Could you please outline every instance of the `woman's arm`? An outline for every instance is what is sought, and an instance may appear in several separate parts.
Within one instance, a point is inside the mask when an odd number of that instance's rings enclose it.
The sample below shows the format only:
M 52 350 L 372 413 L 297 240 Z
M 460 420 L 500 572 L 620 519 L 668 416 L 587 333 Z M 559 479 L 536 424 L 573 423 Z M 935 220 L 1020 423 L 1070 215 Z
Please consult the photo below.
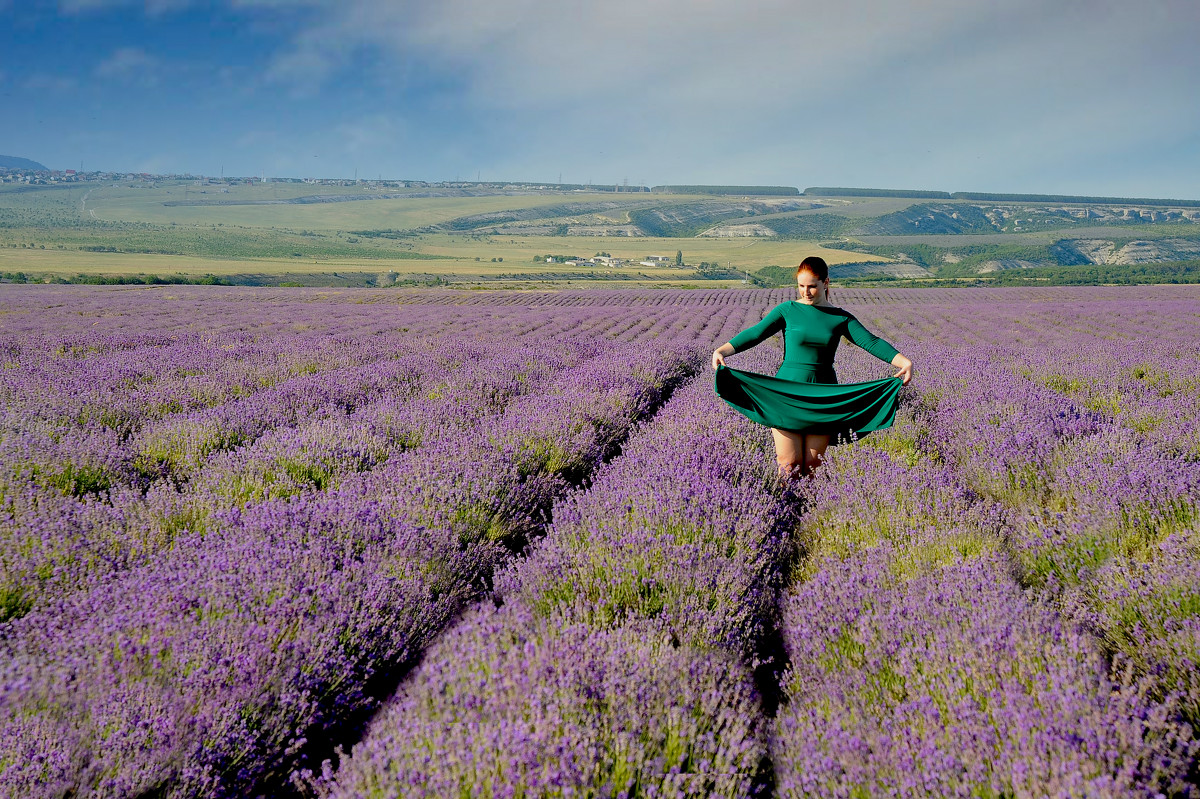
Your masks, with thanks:
M 714 371 L 720 366 L 725 366 L 725 358 L 735 353 L 735 349 L 731 344 L 727 342 L 713 352 L 712 360 L 712 364 Z
M 893 366 L 897 367 L 899 371 L 893 377 L 901 377 L 903 385 L 908 385 L 912 378 L 912 374 L 913 364 L 911 360 L 898 352 L 890 362 Z
M 867 351 L 876 357 L 894 366 L 899 370 L 894 376 L 901 378 L 905 386 L 912 380 L 912 361 L 900 353 L 888 342 L 872 334 L 852 315 L 847 322 L 847 335 L 853 343 Z
M 760 343 L 785 328 L 785 321 L 781 312 L 782 304 L 774 308 L 757 324 L 740 332 L 719 348 L 713 352 L 713 366 L 714 370 L 720 365 L 724 365 L 724 357 L 743 351 Z
M 890 362 L 899 352 L 886 341 L 872 334 L 853 316 L 849 316 L 847 322 L 846 335 L 851 342 L 883 361 Z

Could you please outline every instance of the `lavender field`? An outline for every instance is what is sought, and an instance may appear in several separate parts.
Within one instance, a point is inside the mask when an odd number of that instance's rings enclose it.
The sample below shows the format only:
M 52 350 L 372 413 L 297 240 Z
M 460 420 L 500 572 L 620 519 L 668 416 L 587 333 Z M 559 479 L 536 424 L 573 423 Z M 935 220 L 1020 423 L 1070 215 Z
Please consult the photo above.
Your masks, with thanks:
M 708 353 L 793 293 L 788 290 L 506 292 L 2 285 L 0 304 L 0 797 L 549 797 L 1200 796 L 1200 287 L 836 290 L 833 298 L 917 364 L 894 427 L 832 451 L 815 478 L 781 484 L 768 431 L 731 412 L 713 393 Z M 888 376 L 891 368 L 846 344 L 837 363 L 842 382 Z M 775 341 L 731 358 L 730 365 L 772 374 L 782 353 Z

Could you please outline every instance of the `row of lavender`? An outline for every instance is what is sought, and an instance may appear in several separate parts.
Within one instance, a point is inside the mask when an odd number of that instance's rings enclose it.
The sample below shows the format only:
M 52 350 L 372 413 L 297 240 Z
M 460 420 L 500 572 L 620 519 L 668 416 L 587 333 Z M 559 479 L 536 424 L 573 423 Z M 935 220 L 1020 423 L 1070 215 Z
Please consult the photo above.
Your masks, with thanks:
M 791 551 L 792 501 L 777 480 L 762 432 L 741 418 L 715 420 L 709 374 L 679 392 L 617 458 L 600 471 L 590 489 L 555 503 L 553 527 L 538 548 L 498 577 L 496 600 L 473 611 L 432 649 L 339 769 L 300 778 L 327 796 L 744 796 L 756 794 L 771 780 L 766 745 L 767 723 L 752 672 L 769 631 Z
M 449 392 L 458 398 L 464 426 L 474 415 L 497 412 L 508 399 L 590 354 L 584 348 L 541 344 L 516 353 L 512 346 L 482 346 L 450 340 L 403 357 L 341 367 L 335 358 L 330 369 L 280 380 L 238 398 L 239 381 L 228 379 L 245 350 L 235 349 L 218 361 L 204 374 L 222 385 L 221 403 L 157 416 L 113 388 L 125 366 L 105 358 L 81 368 L 100 389 L 52 392 L 51 400 L 38 407 L 37 388 L 46 382 L 35 375 L 16 383 L 3 441 L 3 587 L 7 617 L 17 616 L 62 590 L 71 590 L 152 556 L 183 531 L 202 533 L 214 509 L 244 504 L 248 498 L 286 495 L 332 481 L 341 473 L 366 469 L 415 444 L 430 411 L 444 406 L 438 396 Z M 114 413 L 104 419 L 122 418 L 121 430 L 89 418 L 81 422 L 71 411 L 83 404 L 112 411 L 119 406 L 144 409 L 141 415 Z M 189 348 L 165 347 L 150 358 L 144 373 L 155 374 L 153 365 L 178 355 L 184 365 L 166 373 L 190 375 Z M 490 358 L 507 358 L 513 367 L 503 374 L 478 365 Z M 167 395 L 189 389 L 185 378 L 160 380 Z M 408 417 L 388 412 L 408 407 Z M 100 395 L 112 395 L 101 407 Z
M 1056 601 L 1061 608 L 1101 636 L 1118 661 L 1153 682 L 1158 701 L 1177 708 L 1192 723 L 1200 723 L 1200 456 L 1197 449 L 1195 412 L 1200 402 L 1200 352 L 1193 341 L 1179 341 L 1156 353 L 1153 345 L 1108 346 L 1100 356 L 1093 344 L 1078 348 L 1092 363 L 1112 369 L 1103 392 L 1092 388 L 1092 396 L 1118 397 L 1118 407 L 1101 407 L 1042 374 L 1067 375 L 1080 369 L 1077 358 L 1059 357 L 1051 373 L 1044 363 L 1026 358 L 1023 369 L 983 369 L 962 353 L 944 353 L 957 375 L 931 380 L 933 444 L 978 491 L 1002 504 L 1010 526 L 1009 547 L 1023 581 Z M 1138 375 L 1155 374 L 1172 392 L 1147 391 Z M 1148 427 L 1138 421 L 1161 413 L 1165 404 L 1170 419 Z
M 793 666 L 784 687 L 790 702 L 778 719 L 772 751 L 782 795 L 1189 795 L 1195 791 L 1197 747 L 1193 727 L 1200 719 L 1200 541 L 1197 537 L 1200 480 L 1195 419 L 1200 400 L 1200 351 L 1193 336 L 1200 308 L 1186 301 L 1171 308 L 1123 307 L 1092 315 L 1059 306 L 1055 323 L 1019 329 L 1030 317 L 1028 305 L 971 308 L 971 324 L 889 308 L 880 326 L 920 331 L 921 341 L 903 345 L 922 367 L 908 425 L 838 454 L 807 493 L 813 504 L 801 527 L 809 556 L 784 606 L 783 628 Z
M 1086 403 L 1111 389 L 1094 378 L 1079 389 L 1085 367 L 1055 365 L 1098 355 L 1075 341 L 1084 334 L 1135 340 L 1125 356 L 1135 390 L 1144 382 L 1133 371 L 1155 363 L 1169 381 L 1167 402 L 1190 401 L 1188 341 L 1141 308 L 1122 319 L 1106 306 L 1064 311 L 1057 305 L 970 308 L 971 323 L 944 308 L 884 304 L 859 315 L 876 331 L 957 341 L 957 348 L 904 346 L 919 361 L 922 396 L 917 415 L 928 444 L 895 433 L 867 439 L 892 453 L 886 458 L 867 445 L 847 449 L 846 469 L 830 468 L 805 528 L 813 551 L 786 610 L 784 630 L 793 662 L 788 705 L 769 738 L 780 786 L 803 795 L 895 788 L 903 793 L 1022 792 L 1021 785 L 1056 784 L 1065 792 L 1131 795 L 1174 790 L 1194 757 L 1186 730 L 1173 717 L 1177 694 L 1193 672 L 1169 675 L 1166 666 L 1195 663 L 1194 593 L 1194 465 L 1166 425 L 1137 427 L 1134 391 L 1120 408 Z M 764 563 L 712 549 L 703 559 L 673 547 L 666 558 L 653 543 L 621 548 L 592 527 L 642 542 L 620 524 L 626 506 L 616 489 L 594 517 L 576 531 L 574 549 L 560 545 L 557 533 L 524 565 L 500 581 L 504 608 L 455 630 L 450 640 L 482 652 L 476 671 L 457 669 L 448 644 L 391 705 L 411 707 L 430 685 L 452 688 L 473 701 L 477 722 L 504 740 L 533 730 L 523 752 L 576 740 L 590 754 L 552 773 L 516 759 L 491 784 L 499 790 L 564 781 L 570 786 L 691 793 L 754 791 L 767 777 L 761 759 L 769 728 L 743 674 L 762 634 L 729 633 L 727 610 L 706 628 L 707 598 L 728 593 L 745 630 L 769 623 L 769 602 L 744 596 L 781 565 L 781 551 L 766 547 Z M 653 664 L 635 668 L 605 652 L 633 653 L 632 661 L 661 662 L 665 675 L 710 674 L 695 663 L 726 662 L 741 687 L 714 689 L 715 703 L 688 716 L 704 700 L 658 701 L 655 688 L 637 697 L 667 720 L 662 764 L 621 755 L 631 744 L 622 731 L 641 728 L 628 717 L 629 678 L 655 685 Z M 390 720 L 325 788 L 342 794 L 407 779 L 432 785 L 469 785 L 487 759 L 464 741 L 443 742 L 467 764 L 440 770 L 412 766 L 412 748 L 377 742 L 413 730 Z M 716 344 L 758 311 L 705 298 L 706 312 L 607 313 L 604 334 L 633 339 L 675 335 Z M 1157 657 L 1110 674 L 1097 644 L 1055 613 L 1064 606 L 1086 618 L 1105 568 L 1139 588 L 1111 594 L 1108 609 L 1140 637 L 1123 644 L 1113 634 L 1108 646 Z M 296 490 L 260 473 L 234 486 L 209 466 L 229 456 L 217 450 L 185 470 L 184 497 L 207 479 L 228 507 Z M 496 662 L 544 669 L 546 693 L 530 701 L 538 680 L 480 693 L 479 675 L 496 675 Z M 659 591 L 659 577 L 678 561 L 715 575 L 687 603 L 677 589 Z M 613 677 L 600 692 L 555 664 L 561 656 L 595 654 L 589 667 Z M 1052 588 L 1053 606 L 1029 601 L 1008 575 L 1006 556 L 1016 555 L 1025 584 Z M 1181 340 L 1139 361 L 1131 360 L 1154 326 Z M 585 709 L 570 718 L 599 729 L 591 738 L 546 716 L 577 705 Z M 439 693 L 412 722 L 416 727 L 447 718 L 447 700 Z M 667 492 L 657 516 L 679 515 L 689 501 Z M 682 438 L 659 441 L 661 463 L 677 462 Z M 731 742 L 716 769 L 703 762 L 713 740 Z M 299 742 L 296 756 L 277 754 L 268 771 L 282 773 L 307 751 Z M 1046 347 L 1056 357 L 1038 360 L 1010 345 Z M 902 783 L 913 774 L 948 775 L 925 786 Z M 575 523 L 569 502 L 555 510 L 566 531 Z M 746 496 L 777 509 L 780 498 L 751 490 Z M 1172 635 L 1145 635 L 1147 613 Z M 821 608 L 848 622 L 830 634 Z M 721 714 L 733 706 L 748 714 L 738 727 Z M 718 719 L 730 735 L 715 733 L 694 718 Z M 535 311 L 530 318 L 563 321 L 568 313 Z M 761 437 L 746 447 L 768 464 Z M 1133 497 L 1101 503 L 1113 486 Z M 899 499 L 909 493 L 924 497 L 912 511 Z M 1107 457 L 1113 461 L 1093 485 L 1091 473 Z M 1166 529 L 1178 547 L 1155 548 Z M 838 672 L 850 666 L 867 676 L 848 680 Z M 324 478 L 304 482 L 307 501 Z M 1034 324 L 1012 324 L 1015 309 Z M 702 470 L 690 479 L 720 482 Z M 562 638 L 549 620 L 565 620 Z
M 584 473 L 617 444 L 631 420 L 644 413 L 687 365 L 668 354 L 627 376 L 609 361 L 567 370 L 542 396 L 516 403 L 502 416 L 481 419 L 480 433 L 442 437 L 322 496 L 310 493 L 290 502 L 270 501 L 216 516 L 216 529 L 179 540 L 168 553 L 89 592 L 70 596 L 22 619 L 11 637 L 6 739 L 21 742 L 2 781 L 14 792 L 76 790 L 117 796 L 154 789 L 177 795 L 234 795 L 286 772 L 303 748 L 303 735 L 324 732 L 369 706 L 367 683 L 416 654 L 488 576 L 503 551 L 496 542 L 519 540 L 536 529 L 540 509 L 563 490 L 563 472 Z
M 812 501 L 800 528 L 807 556 L 783 605 L 782 628 L 791 666 L 783 684 L 787 703 L 777 718 L 771 750 L 781 796 L 1184 796 L 1197 749 L 1190 730 L 1136 673 L 1112 673 L 1100 642 L 1024 589 L 1014 576 L 1005 545 L 1012 532 L 1001 509 L 970 491 L 952 468 L 913 442 L 937 434 L 910 417 L 902 430 L 835 453 L 806 492 Z
M 565 365 L 578 345 L 558 346 L 556 340 L 692 339 L 712 323 L 719 327 L 732 309 L 713 315 L 619 313 L 458 317 L 432 306 L 395 315 L 395 309 L 372 307 L 373 315 L 350 325 L 320 303 L 273 309 L 267 320 L 289 319 L 305 333 L 256 332 L 261 317 L 222 313 L 220 294 L 202 319 L 215 317 L 242 327 L 230 333 L 63 334 L 50 319 L 43 328 L 6 339 L 4 369 L 0 370 L 0 500 L 0 621 L 27 612 L 42 596 L 143 559 L 170 543 L 181 528 L 195 531 L 207 522 L 206 502 L 181 502 L 177 491 L 199 473 L 236 501 L 293 493 L 311 485 L 332 485 L 337 471 L 366 469 L 420 440 L 422 428 L 441 425 L 441 412 L 475 391 L 490 396 L 490 411 L 502 406 L 506 398 L 533 389 L 552 367 Z M 135 326 L 161 323 L 158 305 L 132 302 L 118 313 L 91 297 L 94 314 L 110 314 Z M 220 454 L 234 448 L 246 448 L 265 435 L 263 445 L 238 457 L 261 461 L 248 474 Z M 88 319 L 87 296 L 62 304 Z M 397 399 L 415 401 L 397 422 L 391 419 Z M 342 437 L 346 445 L 332 452 L 318 440 Z
M 803 526 L 810 552 L 785 607 L 784 638 L 794 664 L 784 684 L 787 705 L 769 734 L 778 792 L 785 795 L 1152 795 L 1185 793 L 1197 753 L 1190 728 L 1138 670 L 1111 671 L 1101 643 L 1049 605 L 1028 596 L 1013 576 L 1007 546 L 1014 536 L 1010 516 L 970 491 L 954 468 L 932 462 L 942 454 L 916 438 L 946 443 L 965 432 L 924 429 L 942 386 L 933 387 L 908 431 L 871 440 L 893 457 L 863 446 L 809 487 L 814 506 Z M 607 675 L 614 666 L 584 653 L 609 651 L 601 635 L 631 627 L 645 641 L 645 619 L 671 619 L 673 606 L 658 593 L 660 576 L 679 560 L 701 574 L 721 558 L 690 559 L 646 541 L 624 485 L 606 505 L 605 521 L 565 536 L 572 544 L 562 547 L 557 530 L 528 564 L 500 586 L 507 605 L 464 624 L 428 668 L 418 673 L 341 771 L 323 776 L 323 790 L 332 795 L 481 792 L 488 795 L 651 794 L 747 794 L 761 788 L 764 775 L 716 758 L 706 744 L 734 741 L 725 751 L 750 752 L 748 726 L 729 724 L 725 739 L 699 722 L 673 729 L 670 718 L 727 719 L 718 710 L 738 703 L 729 697 L 698 711 L 687 694 L 665 711 L 650 669 L 627 666 L 621 673 L 646 685 L 639 697 L 668 742 L 646 733 L 621 690 L 584 684 L 570 663 Z M 969 376 L 984 386 L 1002 362 L 993 348 L 960 353 L 980 370 L 964 369 L 951 352 L 907 346 L 944 381 Z M 746 581 L 780 566 L 779 552 L 763 546 L 765 568 L 743 563 L 691 594 L 707 612 L 724 590 L 745 597 Z M 669 626 L 668 640 L 689 644 L 738 640 L 701 612 L 691 613 L 682 636 Z M 628 757 L 620 732 L 637 734 L 652 763 Z M 538 624 L 548 615 L 572 632 L 561 645 Z M 546 766 L 535 756 L 549 751 L 587 753 Z M 762 607 L 743 600 L 746 617 L 763 624 Z M 644 479 L 636 461 L 621 462 L 635 481 Z M 555 516 L 570 531 L 571 510 L 563 507 Z M 609 580 L 612 564 L 635 579 Z M 679 666 L 660 653 L 662 668 L 671 676 Z M 624 641 L 625 663 L 639 660 Z M 449 653 L 472 652 L 465 664 Z M 748 494 L 769 509 L 770 497 Z
M 458 354 L 452 367 L 439 370 L 435 350 L 357 370 L 346 382 L 359 388 L 350 402 L 283 383 L 239 401 L 163 419 L 166 426 L 200 433 L 166 438 L 181 456 L 167 462 L 167 479 L 151 485 L 144 502 L 185 521 L 157 548 L 128 535 L 98 536 L 95 525 L 74 537 L 82 548 L 126 547 L 141 556 L 94 568 L 97 557 L 61 557 L 52 570 L 61 575 L 76 561 L 88 562 L 84 582 L 61 580 L 27 615 L 7 625 L 4 658 L 4 740 L 19 742 L 0 756 L 5 791 L 25 795 L 165 793 L 175 795 L 233 795 L 281 781 L 311 749 L 304 740 L 350 724 L 372 705 L 372 684 L 386 685 L 484 583 L 505 552 L 536 532 L 548 504 L 610 454 L 636 419 L 646 414 L 697 362 L 692 352 L 669 346 L 625 356 L 614 345 L 562 340 L 479 345 L 459 338 L 443 345 Z M 109 489 L 87 499 L 94 513 L 106 506 L 124 523 L 130 516 L 113 496 L 137 494 L 132 486 L 123 494 Z M 279 387 L 300 397 L 301 412 L 270 392 Z M 42 539 L 55 544 L 68 537 L 49 532 Z M 126 440 L 145 442 L 145 433 L 146 425 Z M 237 403 L 250 405 L 257 413 L 238 412 Z M 19 520 L 8 529 L 29 532 Z

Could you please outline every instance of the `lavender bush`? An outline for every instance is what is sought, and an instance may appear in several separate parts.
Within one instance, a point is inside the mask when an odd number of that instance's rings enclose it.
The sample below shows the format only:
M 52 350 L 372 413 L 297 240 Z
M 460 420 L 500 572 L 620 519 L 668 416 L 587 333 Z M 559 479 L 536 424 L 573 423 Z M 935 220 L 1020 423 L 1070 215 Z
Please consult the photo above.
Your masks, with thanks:
M 1197 750 L 1188 726 L 1179 722 L 1172 707 L 1155 702 L 1147 683 L 1129 672 L 1116 679 L 1097 640 L 1022 591 L 1011 575 L 1004 548 L 1004 516 L 958 483 L 953 473 L 928 455 L 904 462 L 887 454 L 889 433 L 846 455 L 839 451 L 808 489 L 813 503 L 800 527 L 808 556 L 784 605 L 782 629 L 792 665 L 783 685 L 790 701 L 779 716 L 771 747 L 778 789 L 785 796 L 921 795 L 926 796 L 1026 795 L 1187 795 L 1186 775 Z
M 787 567 L 791 515 L 786 488 L 778 484 L 760 432 L 743 419 L 716 429 L 711 420 L 709 375 L 682 390 L 595 479 L 590 489 L 556 502 L 553 528 L 531 554 L 497 580 L 502 610 L 482 609 L 464 619 L 411 676 L 338 772 L 329 764 L 315 785 L 325 795 L 488 795 L 751 796 L 765 789 L 763 733 L 766 723 L 751 675 Z
M 626 363 L 597 355 L 545 385 L 538 401 L 507 414 L 480 415 L 482 429 L 445 430 L 441 438 L 345 480 L 336 491 L 301 492 L 293 501 L 247 504 L 245 510 L 213 514 L 214 524 L 203 537 L 185 537 L 157 560 L 23 617 L 12 626 L 5 684 L 13 687 L 0 698 L 7 722 L 4 735 L 23 744 L 1 763 L 0 784 L 24 793 L 78 791 L 121 796 L 150 790 L 175 795 L 235 795 L 255 785 L 279 783 L 305 750 L 304 737 L 343 726 L 371 705 L 365 685 L 380 672 L 402 667 L 485 580 L 504 551 L 497 541 L 518 545 L 538 529 L 543 511 L 566 485 L 554 462 L 530 456 L 522 425 L 532 441 L 548 442 L 573 465 L 595 464 L 697 363 L 694 357 L 661 352 Z M 324 566 L 277 556 L 280 548 L 314 557 Z M 196 583 L 194 574 L 230 574 L 237 579 Z M 336 602 L 305 599 L 332 589 Z M 475 402 L 497 402 L 492 392 L 481 392 Z
M 249 795 L 312 787 L 329 794 L 604 795 L 1187 795 L 1195 790 L 1197 698 L 1197 354 L 1194 331 L 1200 293 L 1192 287 L 836 291 L 834 298 L 918 363 L 900 423 L 890 431 L 834 451 L 825 470 L 796 491 L 775 483 L 769 436 L 716 401 L 704 375 L 641 425 L 712 349 L 792 294 L 788 291 L 362 291 L 189 287 L 138 289 L 25 285 L 0 289 L 0 794 L 23 795 Z M 845 347 L 837 368 L 843 381 L 879 377 L 887 367 Z M 740 356 L 743 366 L 771 373 L 781 353 L 771 344 Z M 313 775 L 338 743 L 353 754 Z M 403 677 L 356 748 L 365 720 Z M 778 675 L 777 630 L 790 664 Z
M 588 625 L 548 620 L 512 603 L 497 611 L 486 606 L 470 613 L 426 656 L 420 669 L 376 720 L 370 733 L 323 792 L 332 797 L 379 796 L 749 796 L 765 751 L 758 708 L 745 667 L 727 653 L 680 648 L 638 624 L 600 631 Z

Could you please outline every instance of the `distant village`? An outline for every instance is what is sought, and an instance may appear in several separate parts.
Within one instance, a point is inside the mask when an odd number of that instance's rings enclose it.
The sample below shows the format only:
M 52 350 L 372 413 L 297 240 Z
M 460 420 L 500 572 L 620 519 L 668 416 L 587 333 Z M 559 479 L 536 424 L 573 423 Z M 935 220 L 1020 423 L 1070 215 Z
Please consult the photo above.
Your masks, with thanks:
M 617 268 L 633 264 L 632 263 L 605 253 L 600 253 L 595 256 L 589 257 L 552 255 L 544 256 L 544 262 L 560 264 L 567 266 L 604 267 Z M 664 267 L 676 264 L 677 258 L 660 255 L 648 255 L 643 260 L 635 262 L 639 265 L 650 267 Z M 543 257 L 539 257 L 534 260 L 542 261 Z

